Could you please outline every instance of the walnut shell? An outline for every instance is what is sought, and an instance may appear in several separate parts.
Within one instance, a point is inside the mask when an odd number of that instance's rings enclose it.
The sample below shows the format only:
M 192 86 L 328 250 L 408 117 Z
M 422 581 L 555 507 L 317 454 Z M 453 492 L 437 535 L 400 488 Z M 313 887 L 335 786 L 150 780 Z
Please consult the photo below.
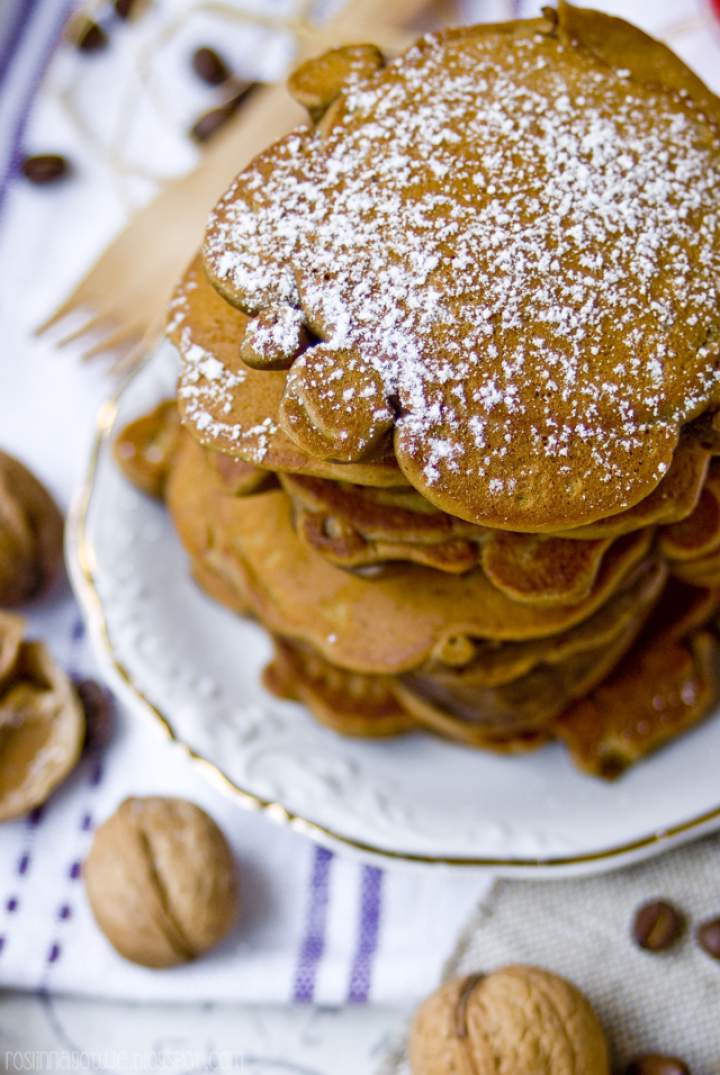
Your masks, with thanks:
M 175 400 L 166 400 L 122 429 L 115 442 L 114 451 L 116 461 L 127 478 L 137 487 L 150 496 L 161 498 L 176 450 L 180 425 Z
M 0 691 L 4 688 L 10 679 L 17 663 L 24 634 L 24 623 L 21 617 L 13 614 L 0 612 Z
M 24 465 L 8 454 L 0 451 L 0 607 L 14 607 L 38 596 L 48 588 L 56 576 L 62 557 L 63 519 L 55 503 L 45 488 Z
M 213 820 L 195 804 L 176 798 L 151 797 L 127 799 L 98 830 L 84 868 L 85 885 L 92 911 L 101 930 L 120 955 L 133 962 L 153 968 L 164 968 L 188 962 L 218 943 L 229 932 L 237 916 L 237 892 L 234 865 L 229 845 Z
M 409 1044 L 412 1075 L 524 1075 L 609 1075 L 607 1044 L 601 1027 L 587 1000 L 576 988 L 562 978 L 540 968 L 517 965 L 500 969 L 487 975 L 475 975 L 449 982 L 429 997 L 416 1013 Z
M 18 817 L 41 805 L 73 769 L 81 753 L 85 730 L 85 723 L 81 705 L 68 677 L 55 663 L 44 646 L 37 642 L 24 642 L 17 645 L 8 680 L 0 693 L 0 821 Z M 0 654 L 2 650 L 2 639 L 0 635 Z

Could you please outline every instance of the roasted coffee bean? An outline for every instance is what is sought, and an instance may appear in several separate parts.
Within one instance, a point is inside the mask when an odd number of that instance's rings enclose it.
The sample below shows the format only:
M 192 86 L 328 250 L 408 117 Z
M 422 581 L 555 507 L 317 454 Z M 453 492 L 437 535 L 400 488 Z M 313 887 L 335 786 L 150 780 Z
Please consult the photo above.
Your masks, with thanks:
M 84 19 L 74 27 L 73 38 L 76 47 L 82 51 L 87 53 L 100 51 L 106 47 L 108 43 L 108 37 L 104 29 L 98 24 L 90 19 Z
M 255 87 L 255 83 L 246 83 L 226 103 L 202 115 L 191 128 L 190 135 L 196 141 L 202 143 L 208 141 L 234 114 L 245 99 Z
M 136 8 L 136 0 L 114 0 L 113 7 L 117 16 L 125 20 L 130 19 L 134 13 L 134 9 Z
M 86 733 L 84 747 L 84 752 L 88 753 L 101 751 L 105 749 L 112 738 L 114 711 L 112 698 L 108 691 L 93 679 L 81 679 L 74 682 L 74 686 L 82 705 L 86 721 Z
M 55 182 L 66 176 L 70 170 L 68 162 L 64 157 L 58 154 L 38 154 L 24 157 L 21 167 L 22 173 L 26 179 L 35 184 L 41 185 Z
M 698 943 L 707 955 L 716 960 L 720 960 L 720 917 L 716 917 L 700 924 L 697 929 L 696 936 Z
M 213 49 L 209 47 L 198 47 L 192 55 L 192 68 L 199 78 L 210 85 L 219 85 L 227 80 L 230 76 L 230 70 L 221 56 Z
M 679 1058 L 657 1054 L 649 1054 L 635 1058 L 625 1069 L 625 1075 L 691 1075 L 690 1070 L 686 1064 Z
M 192 127 L 190 133 L 194 140 L 201 143 L 208 141 L 229 119 L 232 115 L 234 110 L 228 109 L 226 105 L 211 110 L 201 116 Z
M 636 912 L 632 928 L 633 936 L 638 946 L 645 950 L 655 952 L 664 950 L 672 946 L 684 930 L 684 918 L 680 911 L 667 901 L 658 900 L 644 904 Z

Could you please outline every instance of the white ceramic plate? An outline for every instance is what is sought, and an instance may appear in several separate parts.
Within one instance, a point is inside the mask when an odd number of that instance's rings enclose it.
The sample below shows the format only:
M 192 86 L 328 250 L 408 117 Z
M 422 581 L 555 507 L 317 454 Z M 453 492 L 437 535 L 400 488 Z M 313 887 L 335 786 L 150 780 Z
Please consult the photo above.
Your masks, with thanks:
M 317 724 L 301 706 L 276 700 L 260 687 L 260 673 L 271 649 L 263 630 L 214 604 L 190 580 L 183 551 L 163 507 L 140 494 L 122 477 L 113 461 L 111 447 L 115 432 L 126 422 L 173 393 L 177 358 L 167 343 L 103 410 L 86 486 L 75 504 L 68 547 L 71 572 L 102 661 L 116 685 L 138 714 L 152 715 L 239 801 L 314 835 L 319 841 L 350 846 L 365 855 L 541 875 L 607 869 L 720 826 L 720 719 L 711 720 L 610 786 L 577 773 L 560 746 L 512 759 L 484 754 L 419 733 L 394 740 L 377 742 L 342 738 Z

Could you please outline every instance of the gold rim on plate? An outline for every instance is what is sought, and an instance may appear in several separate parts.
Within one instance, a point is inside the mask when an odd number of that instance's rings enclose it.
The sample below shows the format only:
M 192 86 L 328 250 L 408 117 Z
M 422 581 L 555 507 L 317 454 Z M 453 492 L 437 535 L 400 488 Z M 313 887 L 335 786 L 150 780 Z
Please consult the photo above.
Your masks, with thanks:
M 122 395 L 134 378 L 152 360 L 152 356 L 134 369 L 100 410 L 87 471 L 72 508 L 68 522 L 68 557 L 77 595 L 95 639 L 109 665 L 127 693 L 133 697 L 160 727 L 168 739 L 179 746 L 192 763 L 223 791 L 246 808 L 260 813 L 322 844 L 332 844 L 368 856 L 393 862 L 486 869 L 499 871 L 566 870 L 612 862 L 643 851 L 660 850 L 720 821 L 720 805 L 692 818 L 625 843 L 578 855 L 522 858 L 504 858 L 422 854 L 418 852 L 393 850 L 345 835 L 288 809 L 281 803 L 264 798 L 233 781 L 220 767 L 195 751 L 176 732 L 169 716 L 147 697 L 136 683 L 127 667 L 114 652 L 105 610 L 96 585 L 94 548 L 88 534 L 88 523 L 101 455 L 113 432 Z

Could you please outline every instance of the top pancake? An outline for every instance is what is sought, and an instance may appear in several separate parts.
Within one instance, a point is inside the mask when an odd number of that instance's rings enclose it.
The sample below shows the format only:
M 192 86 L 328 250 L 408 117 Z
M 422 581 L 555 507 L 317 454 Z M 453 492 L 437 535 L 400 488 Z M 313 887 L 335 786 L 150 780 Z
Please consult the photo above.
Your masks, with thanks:
M 395 63 L 341 92 L 317 127 L 295 131 L 259 156 L 236 180 L 211 216 L 203 252 L 210 280 L 230 302 L 261 319 L 253 330 L 269 349 L 268 366 L 292 363 L 283 392 L 281 423 L 295 442 L 317 457 L 354 462 L 377 450 L 392 429 L 396 460 L 410 483 L 441 509 L 472 522 L 526 532 L 564 531 L 625 510 L 649 495 L 669 466 L 682 425 L 718 399 L 720 330 L 720 196 L 719 103 L 671 52 L 621 21 L 561 4 L 558 17 L 445 32 L 425 38 Z M 296 357 L 307 329 L 318 339 Z

